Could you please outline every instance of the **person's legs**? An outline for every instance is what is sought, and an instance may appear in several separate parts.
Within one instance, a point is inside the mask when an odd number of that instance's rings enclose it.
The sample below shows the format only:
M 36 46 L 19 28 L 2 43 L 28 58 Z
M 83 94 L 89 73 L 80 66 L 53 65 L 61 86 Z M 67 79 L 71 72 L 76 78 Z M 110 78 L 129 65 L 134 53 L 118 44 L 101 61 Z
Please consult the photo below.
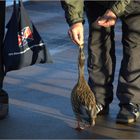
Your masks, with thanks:
M 114 79 L 114 73 L 116 60 L 115 55 L 114 33 L 114 27 L 109 28 L 105 28 L 97 25 L 96 21 L 98 17 L 103 15 L 107 9 L 97 3 L 93 1 L 92 2 L 90 1 L 91 2 L 86 2 L 86 11 L 89 23 L 89 31 L 88 50 L 88 63 L 89 81 L 89 85 L 92 90 L 95 94 L 97 102 L 98 105 L 98 103 L 104 106 L 107 106 L 112 102 L 113 98 L 113 85 L 112 83 Z
M 2 89 L 3 85 L 4 75 L 3 66 L 2 53 L 3 47 L 3 43 L 5 28 L 5 1 L 0 1 L 0 119 L 2 119 L 6 117 L 8 113 L 8 94 Z
M 123 34 L 122 38 L 123 48 L 123 59 L 121 63 L 121 66 L 119 78 L 117 92 L 117 97 L 119 98 L 120 102 L 120 106 L 121 108 L 119 113 L 118 114 L 117 118 L 117 122 L 124 123 L 130 123 L 136 121 L 139 115 L 139 109 L 138 104 L 140 104 L 140 60 L 139 62 L 140 56 L 140 12 L 138 13 L 132 14 L 126 17 L 123 17 L 122 20 L 122 30 Z

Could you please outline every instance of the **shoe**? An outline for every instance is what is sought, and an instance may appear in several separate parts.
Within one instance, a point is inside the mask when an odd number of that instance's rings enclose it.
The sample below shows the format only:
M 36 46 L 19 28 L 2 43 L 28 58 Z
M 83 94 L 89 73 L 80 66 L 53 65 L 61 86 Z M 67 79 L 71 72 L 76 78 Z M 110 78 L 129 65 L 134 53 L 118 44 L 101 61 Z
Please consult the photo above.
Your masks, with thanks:
M 97 115 L 105 115 L 109 114 L 109 105 L 107 105 L 103 106 L 102 104 L 98 103 L 97 103 L 96 107 L 96 111 Z
M 8 109 L 9 111 L 8 107 L 9 109 L 8 102 L 8 94 L 3 90 L 1 90 L 0 93 L 0 120 L 5 118 L 8 114 Z
M 120 105 L 120 110 L 117 116 L 116 121 L 118 123 L 127 123 L 127 124 L 135 122 L 138 118 L 140 116 L 139 107 L 137 104 L 130 103 L 128 104 L 124 104 Z

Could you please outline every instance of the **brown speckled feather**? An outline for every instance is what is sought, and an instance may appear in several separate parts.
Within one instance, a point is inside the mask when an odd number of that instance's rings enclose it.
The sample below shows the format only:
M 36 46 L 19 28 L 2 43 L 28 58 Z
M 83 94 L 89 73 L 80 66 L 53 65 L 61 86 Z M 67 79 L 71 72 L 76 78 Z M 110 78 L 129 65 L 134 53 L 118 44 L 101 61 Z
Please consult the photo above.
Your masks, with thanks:
M 78 65 L 79 71 L 78 81 L 76 85 L 74 87 L 71 94 L 71 100 L 72 108 L 77 119 L 77 121 L 82 122 L 89 125 L 93 125 L 95 124 L 96 112 L 96 103 L 94 95 L 84 77 L 84 69 L 85 57 L 84 53 L 83 48 L 80 48 L 79 51 Z

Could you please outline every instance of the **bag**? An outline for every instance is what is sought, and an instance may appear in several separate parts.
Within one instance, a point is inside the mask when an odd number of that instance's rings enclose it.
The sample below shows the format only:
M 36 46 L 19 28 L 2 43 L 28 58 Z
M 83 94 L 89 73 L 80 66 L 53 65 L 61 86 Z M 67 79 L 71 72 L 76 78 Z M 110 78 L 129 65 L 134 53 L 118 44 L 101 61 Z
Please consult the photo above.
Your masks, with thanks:
M 46 63 L 51 63 L 52 61 L 50 54 L 42 39 L 34 25 L 29 18 L 29 16 L 28 16 L 21 0 L 17 1 L 19 2 L 17 6 L 16 4 L 16 0 L 14 0 L 13 12 L 11 18 L 8 23 L 7 26 L 7 31 L 4 42 L 3 56 L 4 62 L 4 67 L 5 73 L 9 71 L 21 69 L 21 68 L 33 65 L 33 64 Z

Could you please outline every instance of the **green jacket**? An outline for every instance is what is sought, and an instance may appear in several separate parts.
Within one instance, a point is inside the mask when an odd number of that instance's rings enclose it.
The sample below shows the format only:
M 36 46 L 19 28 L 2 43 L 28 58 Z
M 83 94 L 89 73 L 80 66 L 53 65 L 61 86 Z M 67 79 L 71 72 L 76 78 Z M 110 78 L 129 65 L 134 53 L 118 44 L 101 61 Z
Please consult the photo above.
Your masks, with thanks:
M 63 8 L 65 12 L 65 16 L 67 21 L 70 26 L 74 24 L 75 23 L 79 22 L 83 22 L 84 20 L 84 0 L 63 0 L 65 1 L 61 1 L 62 7 Z M 110 6 L 109 8 L 115 13 L 117 17 L 126 16 L 133 12 L 137 9 L 140 8 L 140 1 L 134 0 L 119 0 L 115 1 L 109 1 L 107 2 L 111 5 Z M 103 3 L 103 1 L 98 1 L 99 3 Z

